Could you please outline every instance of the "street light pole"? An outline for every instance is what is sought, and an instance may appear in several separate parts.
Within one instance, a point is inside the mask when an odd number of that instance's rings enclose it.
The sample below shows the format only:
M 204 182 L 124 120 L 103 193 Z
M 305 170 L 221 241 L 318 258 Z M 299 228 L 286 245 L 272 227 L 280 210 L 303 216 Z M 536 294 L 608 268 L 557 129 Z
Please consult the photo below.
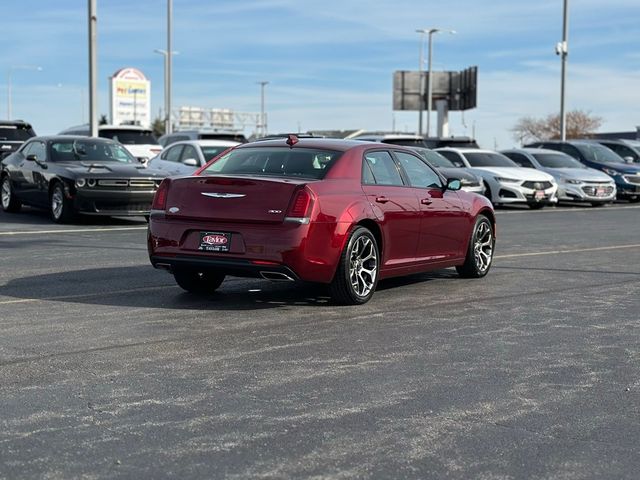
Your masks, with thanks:
M 432 109 L 432 38 L 433 34 L 440 32 L 447 32 L 451 34 L 455 34 L 457 32 L 454 30 L 445 30 L 437 28 L 431 28 L 425 32 L 428 33 L 428 62 L 427 85 L 427 119 L 426 136 L 429 137 L 430 135 L 431 111 Z
M 561 56 L 561 85 L 560 108 L 560 134 L 562 142 L 566 140 L 566 122 L 565 99 L 566 77 L 566 70 L 568 51 L 568 0 L 564 0 L 563 9 L 563 41 L 556 46 L 556 53 Z
M 419 105 L 418 130 L 419 135 L 422 136 L 423 130 L 423 104 L 424 78 L 423 71 L 424 61 L 423 54 L 424 34 L 428 31 L 424 29 L 417 29 L 416 32 L 420 34 L 419 57 L 419 66 L 418 70 L 419 80 L 419 97 L 418 101 Z
M 26 70 L 33 70 L 42 71 L 42 67 L 38 66 L 28 65 L 16 65 L 14 66 L 10 66 L 7 73 L 7 119 L 10 120 L 12 119 L 12 74 L 13 70 L 23 69 Z
M 165 134 L 168 134 L 172 132 L 171 114 L 172 104 L 172 24 L 172 0 L 167 0 L 167 42 L 166 57 L 167 57 L 165 78 L 166 84 L 165 124 Z
M 170 102 L 168 98 L 168 91 L 169 87 L 168 76 L 168 55 L 166 50 L 160 49 L 154 49 L 154 52 L 163 55 L 164 59 L 164 115 L 165 133 L 167 133 L 167 127 L 170 120 L 170 115 L 168 115 L 168 106 Z M 180 53 L 177 51 L 173 51 L 174 56 Z
M 89 36 L 88 34 L 89 52 L 89 110 L 90 136 L 94 137 L 98 137 L 97 86 L 97 0 L 88 0 L 88 12 Z
M 267 132 L 266 118 L 265 113 L 265 86 L 270 82 L 266 81 L 257 82 L 261 87 L 261 103 L 260 130 L 262 136 L 266 136 Z

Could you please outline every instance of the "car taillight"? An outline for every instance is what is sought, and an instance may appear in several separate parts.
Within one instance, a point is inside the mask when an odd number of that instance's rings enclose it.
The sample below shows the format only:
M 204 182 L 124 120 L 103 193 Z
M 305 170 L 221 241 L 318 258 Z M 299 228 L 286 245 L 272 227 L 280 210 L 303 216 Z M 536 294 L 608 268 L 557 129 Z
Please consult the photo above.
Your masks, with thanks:
M 309 223 L 312 208 L 313 198 L 310 192 L 306 188 L 302 188 L 296 192 L 296 193 L 285 217 L 285 221 L 295 222 L 305 224 Z
M 166 210 L 166 205 L 167 197 L 170 184 L 170 180 L 167 178 L 162 181 L 155 194 L 152 204 L 152 210 Z

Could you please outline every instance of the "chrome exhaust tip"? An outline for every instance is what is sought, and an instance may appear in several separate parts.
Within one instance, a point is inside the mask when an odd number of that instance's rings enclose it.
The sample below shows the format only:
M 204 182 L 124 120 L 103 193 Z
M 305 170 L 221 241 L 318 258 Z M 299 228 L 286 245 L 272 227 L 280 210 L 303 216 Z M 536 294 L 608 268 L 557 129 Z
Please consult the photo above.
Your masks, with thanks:
M 293 282 L 294 280 L 293 278 L 284 273 L 279 272 L 265 271 L 261 271 L 260 274 L 263 278 L 272 281 L 280 281 Z
M 155 263 L 154 266 L 157 269 L 161 269 L 169 271 L 171 271 L 171 265 L 167 263 Z

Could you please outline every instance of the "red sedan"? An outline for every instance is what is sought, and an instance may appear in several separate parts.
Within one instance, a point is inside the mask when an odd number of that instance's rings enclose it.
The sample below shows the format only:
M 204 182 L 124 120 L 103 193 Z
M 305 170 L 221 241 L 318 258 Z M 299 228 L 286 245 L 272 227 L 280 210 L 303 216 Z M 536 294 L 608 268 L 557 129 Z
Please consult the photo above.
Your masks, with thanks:
M 371 298 L 380 279 L 454 266 L 462 277 L 483 277 L 490 269 L 495 243 L 495 216 L 490 202 L 483 196 L 461 191 L 459 180 L 447 180 L 412 150 L 395 145 L 331 139 L 302 139 L 290 134 L 287 139 L 259 141 L 238 146 L 213 160 L 191 177 L 164 179 L 156 194 L 149 221 L 148 250 L 153 267 L 171 270 L 178 285 L 190 292 L 201 293 L 212 292 L 219 287 L 227 275 L 264 278 L 279 281 L 307 281 L 327 284 L 334 301 L 344 304 L 363 304 Z

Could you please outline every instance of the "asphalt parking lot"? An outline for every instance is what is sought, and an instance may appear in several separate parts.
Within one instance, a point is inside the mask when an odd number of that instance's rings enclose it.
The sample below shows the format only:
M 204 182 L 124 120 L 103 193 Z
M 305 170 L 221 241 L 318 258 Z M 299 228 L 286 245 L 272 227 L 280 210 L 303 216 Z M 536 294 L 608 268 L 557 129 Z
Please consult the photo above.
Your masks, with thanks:
M 320 288 L 231 278 L 210 298 L 183 293 L 167 273 L 152 269 L 146 256 L 144 220 L 86 220 L 74 225 L 53 225 L 43 212 L 31 211 L 18 215 L 0 214 L 0 478 L 485 478 L 637 478 L 640 464 L 640 207 L 623 203 L 601 208 L 501 209 L 498 213 L 497 256 L 489 276 L 481 280 L 461 280 L 452 269 L 383 282 L 370 303 L 357 307 L 334 307 Z

